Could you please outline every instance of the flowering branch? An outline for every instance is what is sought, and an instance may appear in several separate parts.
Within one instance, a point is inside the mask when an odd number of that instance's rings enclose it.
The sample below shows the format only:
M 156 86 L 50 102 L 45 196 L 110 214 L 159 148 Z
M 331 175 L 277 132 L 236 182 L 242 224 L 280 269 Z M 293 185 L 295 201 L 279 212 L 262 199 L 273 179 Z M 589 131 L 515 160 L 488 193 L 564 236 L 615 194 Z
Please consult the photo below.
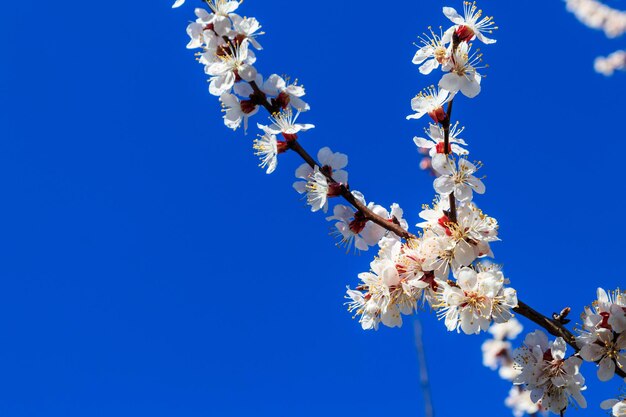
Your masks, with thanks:
M 336 184 L 339 188 L 338 193 L 359 212 L 363 213 L 365 219 L 371 221 L 402 238 L 407 239 L 415 238 L 415 236 L 405 230 L 397 223 L 378 215 L 371 210 L 351 193 L 347 185 L 337 183 L 327 171 L 322 170 L 323 167 L 318 164 L 314 159 L 302 146 L 296 138 L 287 142 L 288 148 L 296 153 L 312 168 L 318 167 L 325 176 L 327 180 L 332 184 Z M 280 107 L 277 101 L 273 104 L 269 102 L 266 95 L 258 86 L 255 81 L 248 82 L 254 91 L 254 95 L 252 96 L 252 100 L 261 105 L 272 115 L 276 114 L 280 111 Z
M 451 153 L 450 140 L 450 129 L 452 110 L 453 103 L 454 99 L 451 99 L 448 103 L 445 120 L 442 122 L 444 131 L 444 151 L 445 155 L 449 155 Z M 452 192 L 449 196 L 449 214 L 450 221 L 456 223 L 457 219 L 456 212 L 456 198 Z
M 295 191 L 305 195 L 312 212 L 327 212 L 331 198 L 343 197 L 352 207 L 336 204 L 327 220 L 333 222 L 342 244 L 363 251 L 378 245 L 378 253 L 370 265 L 370 271 L 359 274 L 360 284 L 347 291 L 348 309 L 356 314 L 363 329 L 377 329 L 381 323 L 389 327 L 402 326 L 402 316 L 416 312 L 419 306 L 428 303 L 450 331 L 476 334 L 502 326 L 514 326 L 513 312 L 526 317 L 557 338 L 551 342 L 542 330 L 528 334 L 516 355 L 509 355 L 510 372 L 506 378 L 517 385 L 516 398 L 528 398 L 535 406 L 526 408 L 530 414 L 544 409 L 562 415 L 572 400 L 586 408 L 582 393 L 586 388 L 580 369 L 583 360 L 598 363 L 598 377 L 605 382 L 616 374 L 623 376 L 626 365 L 626 293 L 598 291 L 598 300 L 584 311 L 582 328 L 578 337 L 566 328 L 568 309 L 550 319 L 519 300 L 500 266 L 483 261 L 494 257 L 490 244 L 499 240 L 497 220 L 484 214 L 473 201 L 474 194 L 485 194 L 485 184 L 473 174 L 483 165 L 468 161 L 467 143 L 458 136 L 464 131 L 451 121 L 453 102 L 460 94 L 471 99 L 481 92 L 482 53 L 472 52 L 472 41 L 477 40 L 488 45 L 497 42 L 487 36 L 497 29 L 491 17 L 484 17 L 474 3 L 464 2 L 463 17 L 453 8 L 443 7 L 444 15 L 455 24 L 443 33 L 426 35 L 413 61 L 425 76 L 440 67 L 444 73 L 436 87 L 429 87 L 412 100 L 413 120 L 428 115 L 433 121 L 426 130 L 427 138 L 414 137 L 415 144 L 429 153 L 435 175 L 434 188 L 438 195 L 432 207 L 426 205 L 421 213 L 420 234 L 409 233 L 403 210 L 395 202 L 389 210 L 372 202 L 367 203 L 363 195 L 349 186 L 347 170 L 348 157 L 327 147 L 320 149 L 316 159 L 304 149 L 298 136 L 316 126 L 297 122 L 299 115 L 310 109 L 303 100 L 305 88 L 274 73 L 266 79 L 255 69 L 256 56 L 252 49 L 262 49 L 257 40 L 261 26 L 255 18 L 244 18 L 235 13 L 241 2 L 230 0 L 203 0 L 211 10 L 196 9 L 197 20 L 188 26 L 189 49 L 201 48 L 198 59 L 210 77 L 209 92 L 219 98 L 223 108 L 225 125 L 231 129 L 248 128 L 248 120 L 263 107 L 270 115 L 271 125 L 256 124 L 262 133 L 252 144 L 261 161 L 260 165 L 269 175 L 277 169 L 279 155 L 291 150 L 305 161 L 296 171 Z M 575 355 L 565 358 L 567 344 L 575 349 Z M 182 5 L 185 0 L 177 0 L 174 7 Z

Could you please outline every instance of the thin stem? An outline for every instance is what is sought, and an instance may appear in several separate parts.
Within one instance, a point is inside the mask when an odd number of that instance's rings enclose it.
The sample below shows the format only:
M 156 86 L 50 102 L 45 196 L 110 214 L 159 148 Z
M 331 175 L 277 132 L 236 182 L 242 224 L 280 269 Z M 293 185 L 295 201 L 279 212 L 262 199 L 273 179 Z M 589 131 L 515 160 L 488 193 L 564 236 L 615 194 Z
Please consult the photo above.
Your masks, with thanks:
M 420 320 L 416 317 L 414 321 L 414 325 L 415 343 L 418 356 L 420 377 L 420 382 L 424 400 L 424 409 L 426 417 L 433 417 L 434 415 L 428 370 L 423 341 L 423 335 L 422 326 Z
M 400 225 L 389 219 L 377 215 L 353 195 L 346 184 L 341 184 L 340 192 L 342 197 L 355 208 L 363 214 L 367 220 L 371 221 L 389 231 L 404 239 L 412 239 L 417 237 L 403 229 Z M 281 110 L 276 103 L 270 103 L 265 94 L 253 80 L 249 83 L 255 93 L 250 97 L 257 104 L 262 106 L 272 114 L 276 113 Z M 298 154 L 309 166 L 322 168 L 301 145 L 297 140 L 288 141 L 289 148 Z M 330 174 L 324 173 L 328 181 L 332 183 L 337 183 Z
M 347 185 L 342 184 L 340 192 L 342 197 L 355 208 L 364 214 L 365 218 L 405 239 L 412 239 L 416 236 L 405 230 L 398 224 L 376 214 L 354 196 L 349 189 Z M 302 146 L 297 140 L 289 141 L 289 148 L 301 156 L 303 160 L 313 168 L 316 166 L 321 168 L 319 165 Z M 325 174 L 328 180 L 333 183 L 337 182 L 329 175 Z
M 562 324 L 555 320 L 547 317 L 538 312 L 523 302 L 518 300 L 518 306 L 513 310 L 537 324 L 554 336 L 561 337 L 572 347 L 577 351 L 579 350 L 577 345 L 575 336 L 566 328 Z
M 451 119 L 454 98 L 448 102 L 448 107 L 446 113 L 446 119 L 443 123 L 444 133 L 444 152 L 447 157 L 451 152 L 451 148 L 449 139 L 450 135 Z M 449 215 L 450 221 L 456 223 L 457 219 L 456 200 L 453 191 L 449 195 Z

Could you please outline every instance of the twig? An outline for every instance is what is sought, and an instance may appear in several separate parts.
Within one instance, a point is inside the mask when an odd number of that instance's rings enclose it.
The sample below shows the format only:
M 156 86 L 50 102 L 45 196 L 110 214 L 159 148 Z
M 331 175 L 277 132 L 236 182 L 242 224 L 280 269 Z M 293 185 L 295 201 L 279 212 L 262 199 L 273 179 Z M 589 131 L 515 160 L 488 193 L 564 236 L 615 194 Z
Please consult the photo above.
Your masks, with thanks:
M 448 104 L 448 107 L 446 113 L 446 118 L 443 123 L 444 135 L 444 152 L 447 157 L 451 152 L 451 146 L 449 141 L 452 111 L 453 107 L 453 103 L 454 99 L 451 99 Z M 449 217 L 450 221 L 456 223 L 457 221 L 456 199 L 452 191 L 449 195 Z
M 363 214 L 365 218 L 394 233 L 398 236 L 404 239 L 414 239 L 416 236 L 408 232 L 396 223 L 376 214 L 360 201 L 356 199 L 349 189 L 348 185 L 342 184 L 340 191 L 342 197 L 355 208 Z M 261 105 L 272 114 L 277 112 L 281 109 L 268 101 L 265 94 L 253 80 L 249 83 L 255 92 L 250 98 L 255 100 L 255 104 Z M 296 139 L 288 141 L 289 148 L 301 156 L 303 160 L 313 168 L 316 166 L 322 168 L 302 146 Z M 336 183 L 331 174 L 322 171 L 329 182 Z

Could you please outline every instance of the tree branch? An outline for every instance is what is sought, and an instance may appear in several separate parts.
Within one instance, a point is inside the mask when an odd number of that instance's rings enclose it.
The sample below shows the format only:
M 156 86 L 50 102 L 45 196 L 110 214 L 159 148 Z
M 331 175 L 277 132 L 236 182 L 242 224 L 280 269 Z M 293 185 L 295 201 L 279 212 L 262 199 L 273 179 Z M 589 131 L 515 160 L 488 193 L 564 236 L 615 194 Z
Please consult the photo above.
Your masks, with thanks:
M 448 107 L 446 113 L 446 119 L 443 123 L 444 135 L 444 152 L 447 157 L 451 152 L 451 146 L 449 141 L 452 111 L 453 107 L 453 103 L 454 99 L 451 99 L 448 104 Z M 449 215 L 450 221 L 456 223 L 457 221 L 456 203 L 456 199 L 453 192 L 449 193 Z
M 547 331 L 554 336 L 563 338 L 576 352 L 580 350 L 577 346 L 575 336 L 559 321 L 549 318 L 538 312 L 518 299 L 518 307 L 512 309 L 518 314 L 525 317 Z M 415 235 L 405 230 L 391 219 L 387 219 L 377 215 L 361 202 L 353 196 L 347 184 L 342 184 L 341 195 L 345 200 L 364 215 L 366 219 L 373 222 L 387 230 L 406 240 L 415 239 Z M 279 103 L 269 101 L 266 95 L 254 81 L 249 82 L 254 92 L 250 99 L 267 110 L 270 115 L 278 113 L 281 109 Z M 322 168 L 301 145 L 296 139 L 288 142 L 290 149 L 299 155 L 309 166 Z M 448 104 L 446 121 L 442 124 L 444 131 L 444 152 L 448 155 L 452 150 L 449 142 L 450 136 L 451 118 L 453 106 L 453 98 Z M 450 201 L 450 221 L 457 222 L 456 199 L 452 192 L 449 197 Z M 617 366 L 615 372 L 619 377 L 626 378 L 626 372 Z M 329 174 L 324 173 L 328 181 L 332 183 L 337 183 Z M 232 41 L 226 35 L 224 39 L 234 48 Z M 453 38 L 455 49 L 459 42 Z

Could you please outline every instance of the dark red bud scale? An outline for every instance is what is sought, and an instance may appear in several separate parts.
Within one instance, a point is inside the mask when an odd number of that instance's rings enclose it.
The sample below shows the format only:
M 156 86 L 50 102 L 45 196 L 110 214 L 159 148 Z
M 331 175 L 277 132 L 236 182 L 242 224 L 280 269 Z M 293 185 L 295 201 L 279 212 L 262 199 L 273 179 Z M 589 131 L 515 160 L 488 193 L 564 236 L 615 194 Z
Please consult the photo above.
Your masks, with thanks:
M 242 34 L 238 34 L 234 39 L 234 43 L 237 45 L 241 45 L 246 38 L 247 38 L 246 35 Z
M 286 93 L 284 92 L 280 92 L 278 96 L 276 97 L 275 102 L 280 108 L 285 109 L 289 106 L 290 100 L 290 96 Z
M 555 359 L 554 358 L 552 354 L 551 349 L 548 349 L 543 355 L 543 359 L 546 361 L 551 362 Z
M 465 25 L 460 25 L 456 30 L 456 34 L 460 42 L 467 42 L 471 40 L 475 35 L 474 31 L 469 27 Z
M 249 114 L 253 112 L 256 108 L 256 104 L 251 100 L 244 100 L 240 102 L 241 109 L 245 114 Z
M 297 140 L 298 137 L 297 134 L 294 134 L 282 133 L 282 136 L 289 142 Z
M 438 142 L 436 146 L 436 152 L 440 154 L 448 154 L 452 152 L 451 148 L 451 144 L 448 144 L 448 148 L 446 153 L 445 147 L 445 143 L 443 142 Z
M 610 313 L 606 312 L 603 312 L 599 314 L 602 316 L 602 322 L 600 323 L 600 327 L 611 330 L 612 328 L 610 324 L 608 324 L 608 320 L 610 316 Z
M 452 233 L 449 228 L 448 225 L 451 221 L 447 215 L 443 215 L 438 221 L 438 224 L 444 228 L 447 236 L 452 236 Z
M 436 109 L 428 113 L 428 114 L 435 122 L 440 123 L 444 122 L 447 118 L 447 115 L 443 107 L 440 107 Z
M 222 46 L 217 47 L 215 54 L 219 57 L 224 57 L 228 55 L 229 55 L 229 51 L 227 47 L 224 45 Z
M 428 283 L 432 291 L 436 292 L 438 289 L 438 285 L 435 279 L 435 276 L 433 271 L 428 271 L 430 272 L 425 272 L 423 277 L 420 280 L 426 283 Z
M 277 150 L 278 154 L 284 153 L 285 152 L 289 149 L 289 145 L 287 142 L 283 141 L 277 141 Z
M 365 227 L 366 224 L 368 220 L 365 217 L 364 213 L 360 212 L 362 211 L 357 211 L 354 216 L 354 220 L 350 222 L 349 227 L 352 232 L 356 234 L 360 233 Z

